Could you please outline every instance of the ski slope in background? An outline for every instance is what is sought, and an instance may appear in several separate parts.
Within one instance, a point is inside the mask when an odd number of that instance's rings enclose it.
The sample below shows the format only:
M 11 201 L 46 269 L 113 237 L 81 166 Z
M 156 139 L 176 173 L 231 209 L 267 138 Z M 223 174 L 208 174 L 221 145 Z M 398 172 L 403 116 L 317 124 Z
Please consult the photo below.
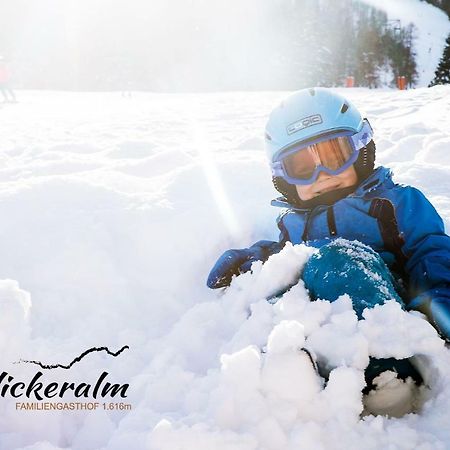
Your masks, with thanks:
M 268 113 L 284 93 L 170 94 L 134 94 L 131 99 L 110 93 L 19 92 L 20 104 L 0 106 L 0 359 L 2 369 L 23 381 L 35 373 L 35 367 L 11 364 L 21 358 L 66 363 L 92 346 L 107 346 L 114 351 L 127 344 L 131 348 L 115 359 L 99 354 L 88 356 L 70 370 L 52 370 L 52 381 L 94 381 L 104 369 L 115 382 L 129 383 L 131 411 L 17 412 L 11 398 L 0 399 L 0 449 L 40 450 L 71 449 L 239 450 L 274 449 L 361 449 L 397 448 L 444 449 L 450 447 L 450 354 L 431 326 L 418 315 L 404 312 L 393 303 L 371 310 L 359 324 L 346 297 L 331 305 L 325 301 L 310 302 L 301 283 L 272 306 L 264 298 L 293 281 L 311 252 L 303 246 L 290 246 L 253 271 L 236 279 L 226 293 L 208 290 L 204 284 L 209 270 L 222 250 L 247 246 L 260 239 L 277 239 L 275 220 L 279 210 L 268 205 L 275 194 L 263 150 L 263 129 Z M 342 90 L 367 116 L 375 129 L 378 163 L 392 167 L 397 182 L 412 184 L 424 191 L 444 219 L 448 231 L 450 225 L 449 86 L 408 91 Z M 368 416 L 360 420 L 363 373 L 369 355 L 405 357 L 420 354 L 427 364 L 429 389 L 423 394 L 421 413 L 397 419 Z M 325 389 L 296 350 L 305 345 L 337 367 Z
M 420 0 L 398 0 L 394 1 L 386 0 L 364 0 L 364 2 L 386 12 L 389 20 L 400 20 L 402 27 L 406 27 L 410 22 L 416 26 L 416 32 L 413 38 L 413 48 L 416 54 L 416 59 L 418 78 L 417 87 L 426 87 L 434 78 L 435 71 L 443 54 L 447 37 L 450 33 L 450 21 L 447 15 L 440 9 Z

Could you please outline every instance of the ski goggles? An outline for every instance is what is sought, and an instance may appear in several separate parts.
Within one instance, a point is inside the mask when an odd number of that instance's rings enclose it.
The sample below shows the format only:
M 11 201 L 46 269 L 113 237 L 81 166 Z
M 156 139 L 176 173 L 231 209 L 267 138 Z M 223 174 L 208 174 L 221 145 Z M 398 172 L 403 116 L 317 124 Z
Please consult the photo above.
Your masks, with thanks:
M 359 132 L 344 131 L 326 135 L 316 140 L 307 142 L 302 145 L 289 148 L 281 152 L 274 160 L 272 166 L 272 172 L 274 177 L 281 177 L 291 184 L 304 185 L 312 184 L 317 178 L 320 172 L 322 171 L 331 175 L 337 175 L 341 173 L 351 166 L 357 159 L 359 154 L 359 150 L 365 147 L 370 141 L 373 135 L 373 131 L 367 119 L 364 119 L 363 126 Z

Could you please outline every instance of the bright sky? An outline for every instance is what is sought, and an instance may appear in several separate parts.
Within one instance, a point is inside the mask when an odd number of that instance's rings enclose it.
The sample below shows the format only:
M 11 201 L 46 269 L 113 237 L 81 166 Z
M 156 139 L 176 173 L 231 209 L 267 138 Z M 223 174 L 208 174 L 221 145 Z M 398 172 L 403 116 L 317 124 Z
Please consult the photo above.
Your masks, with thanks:
M 307 64 L 291 65 L 292 56 L 308 47 L 293 43 L 286 24 L 286 6 L 289 2 L 262 0 L 53 0 L 24 0 L 0 1 L 0 53 L 11 57 L 17 67 L 17 80 L 19 85 L 21 77 L 37 87 L 59 89 L 72 84 L 76 87 L 86 86 L 86 80 L 101 79 L 102 86 L 117 86 L 116 79 L 134 79 L 138 83 L 150 80 L 155 84 L 144 87 L 159 90 L 178 90 L 189 84 L 194 89 L 253 89 L 256 77 L 259 89 L 285 86 L 288 69 L 299 74 Z M 417 25 L 421 38 L 415 42 L 420 68 L 420 85 L 428 85 L 441 54 L 445 38 L 450 30 L 450 23 L 443 12 L 419 0 L 365 0 L 368 4 L 385 9 L 391 18 L 401 20 L 403 26 L 411 21 Z M 306 16 L 314 0 L 302 0 L 299 21 Z

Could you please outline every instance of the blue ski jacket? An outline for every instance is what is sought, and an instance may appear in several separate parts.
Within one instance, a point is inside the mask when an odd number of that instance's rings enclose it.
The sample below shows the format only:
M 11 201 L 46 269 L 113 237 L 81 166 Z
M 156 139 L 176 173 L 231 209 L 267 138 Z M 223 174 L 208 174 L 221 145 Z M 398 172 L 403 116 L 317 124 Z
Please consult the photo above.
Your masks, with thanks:
M 272 201 L 272 205 L 286 208 L 276 220 L 281 233 L 279 242 L 259 241 L 250 248 L 241 250 L 230 250 L 223 255 L 211 272 L 207 283 L 209 287 L 221 287 L 230 274 L 238 274 L 247 271 L 255 260 L 266 260 L 270 255 L 279 251 L 287 241 L 297 244 L 302 243 L 319 247 L 338 237 L 350 240 L 357 240 L 371 247 L 378 252 L 389 268 L 403 279 L 407 287 L 406 302 L 409 308 L 416 309 L 424 312 L 443 335 L 450 339 L 450 237 L 446 235 L 443 222 L 436 210 L 421 192 L 417 188 L 395 184 L 390 170 L 379 166 L 372 175 L 361 183 L 353 193 L 329 206 L 318 206 L 312 209 L 300 209 L 280 199 Z M 239 268 L 234 267 L 234 272 L 229 270 L 233 261 L 239 263 Z

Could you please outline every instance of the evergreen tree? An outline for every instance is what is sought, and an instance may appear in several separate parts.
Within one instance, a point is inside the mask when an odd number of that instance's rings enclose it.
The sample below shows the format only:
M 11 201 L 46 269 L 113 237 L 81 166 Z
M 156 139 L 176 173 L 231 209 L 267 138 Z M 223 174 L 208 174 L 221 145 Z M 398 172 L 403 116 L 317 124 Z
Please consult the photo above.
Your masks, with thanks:
M 415 54 L 413 47 L 414 33 L 415 29 L 412 24 L 405 29 L 389 28 L 383 38 L 383 43 L 388 60 L 392 69 L 393 78 L 391 82 L 392 87 L 396 85 L 398 76 L 405 76 L 409 86 L 414 86 L 417 79 L 417 69 L 415 59 Z
M 383 35 L 387 18 L 386 14 L 371 7 L 368 7 L 358 2 L 358 7 L 354 9 L 357 13 L 357 23 L 355 35 L 354 50 L 354 55 L 353 74 L 357 85 L 374 88 L 380 86 L 380 71 L 386 59 L 385 50 L 381 44 L 380 37 Z
M 432 81 L 429 86 L 432 86 L 442 84 L 450 84 L 450 34 L 446 41 L 446 46 L 442 57 L 436 70 L 434 79 Z
M 440 84 L 450 84 L 450 34 L 446 40 L 446 44 L 443 55 L 436 70 L 434 78 L 429 85 L 429 87 Z M 429 3 L 439 8 L 445 12 L 450 17 L 450 0 L 425 0 Z

